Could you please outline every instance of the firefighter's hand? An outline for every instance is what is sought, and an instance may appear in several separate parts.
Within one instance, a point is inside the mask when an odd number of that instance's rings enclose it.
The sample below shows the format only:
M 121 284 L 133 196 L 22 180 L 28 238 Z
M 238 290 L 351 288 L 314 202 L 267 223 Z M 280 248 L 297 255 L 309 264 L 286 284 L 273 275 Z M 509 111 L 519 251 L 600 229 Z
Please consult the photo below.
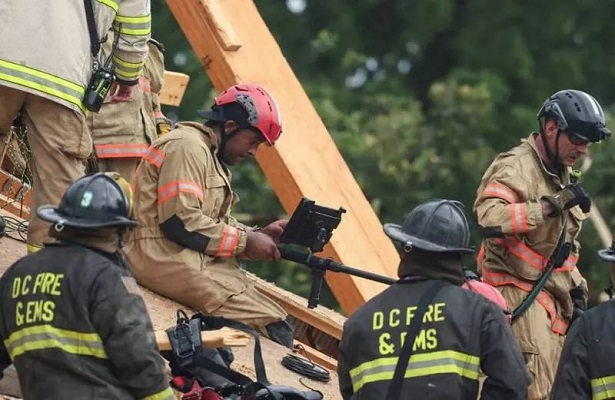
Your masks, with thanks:
M 110 99 L 112 103 L 123 102 L 128 102 L 134 99 L 134 89 L 136 85 L 127 86 L 120 83 L 119 84 L 116 80 L 110 90 L 111 95 Z
M 280 219 L 273 222 L 268 225 L 262 229 L 262 232 L 269 236 L 273 239 L 276 244 L 279 244 L 280 238 L 289 220 L 284 219 Z
M 556 194 L 552 196 L 544 196 L 542 199 L 548 202 L 553 206 L 553 210 L 550 216 L 555 216 L 559 215 L 564 211 L 578 205 L 584 213 L 588 213 L 591 208 L 591 200 L 588 194 L 580 184 L 568 184 Z
M 247 237 L 247 241 L 245 250 L 240 257 L 252 260 L 279 261 L 281 256 L 276 244 L 271 237 L 261 231 L 256 231 L 246 230 Z

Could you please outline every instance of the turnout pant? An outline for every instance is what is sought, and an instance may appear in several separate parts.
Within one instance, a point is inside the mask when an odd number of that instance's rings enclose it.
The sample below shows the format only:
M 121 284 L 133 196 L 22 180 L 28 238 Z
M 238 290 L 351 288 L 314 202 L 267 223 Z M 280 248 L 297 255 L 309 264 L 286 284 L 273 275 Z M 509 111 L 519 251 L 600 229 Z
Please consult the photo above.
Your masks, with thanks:
M 42 97 L 0 85 L 0 135 L 6 134 L 20 111 L 27 131 L 27 139 L 32 155 L 30 167 L 33 175 L 31 214 L 27 238 L 29 253 L 38 250 L 47 239 L 48 224 L 36 216 L 36 209 L 41 205 L 51 204 L 57 206 L 67 187 L 75 180 L 85 173 L 85 161 L 92 150 L 92 140 L 83 114 Z
M 549 399 L 565 337 L 553 331 L 548 312 L 535 300 L 530 307 L 512 326 L 513 333 L 519 344 L 524 356 L 529 374 L 532 378 L 532 382 L 529 388 L 529 400 L 538 400 Z M 502 286 L 498 288 L 510 306 L 511 310 L 517 307 L 528 294 L 524 291 L 513 286 Z

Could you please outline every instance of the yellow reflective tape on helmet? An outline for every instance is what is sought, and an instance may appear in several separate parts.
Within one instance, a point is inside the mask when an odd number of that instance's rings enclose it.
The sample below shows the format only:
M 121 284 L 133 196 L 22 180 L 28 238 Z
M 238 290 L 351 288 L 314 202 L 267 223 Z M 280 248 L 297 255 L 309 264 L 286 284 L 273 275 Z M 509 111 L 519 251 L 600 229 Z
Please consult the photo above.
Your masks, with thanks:
M 24 328 L 12 333 L 3 343 L 7 349 L 12 360 L 25 353 L 31 351 L 41 350 L 55 348 L 72 354 L 90 356 L 104 359 L 108 358 L 101 339 L 97 333 L 86 333 L 56 328 L 51 325 L 41 325 Z

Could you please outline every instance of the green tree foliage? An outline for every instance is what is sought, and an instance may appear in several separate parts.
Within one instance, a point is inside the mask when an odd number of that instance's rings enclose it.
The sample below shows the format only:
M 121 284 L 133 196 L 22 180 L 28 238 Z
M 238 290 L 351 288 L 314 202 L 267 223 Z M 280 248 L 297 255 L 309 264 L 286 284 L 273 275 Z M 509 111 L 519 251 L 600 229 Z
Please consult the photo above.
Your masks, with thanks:
M 615 101 L 615 55 L 610 29 L 610 17 L 615 11 L 615 1 L 565 0 L 554 5 L 546 0 L 481 2 L 458 0 L 356 0 L 351 2 L 294 0 L 279 1 L 257 0 L 256 5 L 314 104 L 371 203 L 383 222 L 401 221 L 407 212 L 420 202 L 433 197 L 456 198 L 471 209 L 482 173 L 497 153 L 515 145 L 537 127 L 536 112 L 548 95 L 561 88 L 576 88 L 594 94 L 606 109 Z M 181 108 L 167 111 L 180 120 L 194 118 L 194 110 L 211 104 L 213 94 L 211 85 L 163 0 L 153 0 L 154 33 L 167 47 L 167 69 L 191 74 L 191 82 Z M 611 227 L 615 219 L 610 212 L 615 205 L 611 183 L 615 177 L 613 144 L 609 142 L 591 147 L 592 167 L 582 180 Z M 283 212 L 273 192 L 258 169 L 246 164 L 237 170 L 235 185 L 242 198 L 238 211 L 260 215 L 275 215 Z M 579 266 L 595 287 L 602 288 L 607 278 L 607 267 L 595 255 L 602 246 L 592 225 L 588 221 L 580 238 L 584 247 Z M 305 296 L 309 287 L 309 274 L 303 267 L 284 263 L 281 268 L 276 265 L 255 265 L 258 274 Z

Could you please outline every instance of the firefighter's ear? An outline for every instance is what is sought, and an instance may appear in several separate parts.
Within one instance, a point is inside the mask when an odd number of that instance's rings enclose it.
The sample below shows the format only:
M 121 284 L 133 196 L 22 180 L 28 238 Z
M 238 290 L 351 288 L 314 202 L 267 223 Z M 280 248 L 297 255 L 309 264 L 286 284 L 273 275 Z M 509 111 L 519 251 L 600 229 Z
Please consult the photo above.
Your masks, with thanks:
M 239 129 L 239 127 L 237 123 L 235 121 L 229 120 L 230 121 L 226 121 L 223 126 L 223 133 L 227 135 L 233 133 Z

